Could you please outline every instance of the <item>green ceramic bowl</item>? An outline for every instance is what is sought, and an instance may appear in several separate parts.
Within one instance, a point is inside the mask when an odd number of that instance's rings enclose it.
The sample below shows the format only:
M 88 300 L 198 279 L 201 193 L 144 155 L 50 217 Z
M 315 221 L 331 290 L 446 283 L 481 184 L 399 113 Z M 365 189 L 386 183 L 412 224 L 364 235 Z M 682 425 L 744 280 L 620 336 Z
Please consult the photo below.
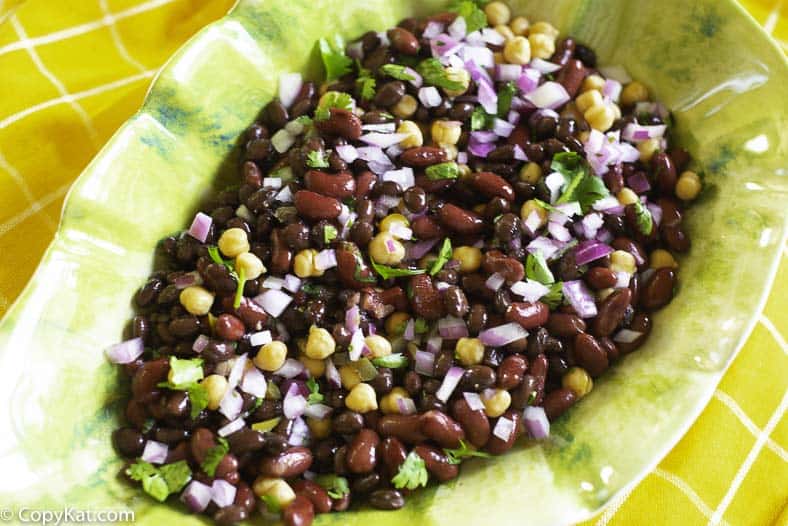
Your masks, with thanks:
M 623 64 L 633 77 L 643 80 L 674 112 L 681 140 L 691 151 L 705 177 L 706 192 L 687 217 L 694 248 L 681 262 L 680 291 L 671 305 L 657 315 L 649 344 L 611 369 L 591 395 L 553 426 L 553 439 L 544 444 L 526 444 L 501 458 L 464 464 L 462 476 L 451 483 L 416 493 L 399 512 L 360 511 L 319 516 L 316 524 L 539 524 L 565 524 L 586 518 L 627 485 L 634 484 L 665 455 L 698 416 L 753 323 L 771 283 L 785 233 L 787 123 L 785 97 L 788 74 L 784 55 L 733 0 L 639 0 L 512 1 L 514 12 L 549 21 L 595 48 L 603 64 Z M 119 130 L 75 184 L 67 201 L 60 229 L 29 285 L 0 325 L 0 503 L 5 507 L 132 508 L 138 524 L 199 524 L 202 520 L 185 514 L 178 507 L 156 504 L 117 479 L 121 463 L 110 446 L 110 433 L 117 424 L 125 395 L 117 370 L 105 362 L 102 350 L 119 339 L 132 312 L 130 298 L 151 269 L 154 246 L 161 236 L 185 228 L 202 196 L 235 176 L 236 139 L 274 93 L 278 73 L 296 70 L 316 78 L 320 70 L 312 47 L 317 38 L 339 32 L 352 38 L 369 29 L 384 30 L 405 16 L 435 12 L 446 3 L 435 0 L 242 0 L 227 17 L 205 28 L 174 56 L 158 77 L 141 111 Z

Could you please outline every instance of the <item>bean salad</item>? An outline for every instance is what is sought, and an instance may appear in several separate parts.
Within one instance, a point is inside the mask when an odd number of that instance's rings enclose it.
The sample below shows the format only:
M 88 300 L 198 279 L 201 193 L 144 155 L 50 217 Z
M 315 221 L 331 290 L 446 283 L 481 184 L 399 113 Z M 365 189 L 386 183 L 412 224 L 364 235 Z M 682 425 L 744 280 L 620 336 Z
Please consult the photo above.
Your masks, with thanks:
M 670 141 L 670 113 L 621 67 L 599 67 L 594 51 L 545 22 L 512 15 L 505 3 L 461 1 L 450 11 L 423 18 L 408 18 L 386 32 L 369 32 L 347 45 L 339 36 L 317 42 L 326 78 L 314 83 L 295 73 L 281 74 L 278 93 L 246 131 L 239 160 L 240 184 L 216 193 L 200 208 L 189 229 L 164 239 L 157 248 L 161 262 L 138 292 L 128 339 L 106 350 L 110 361 L 120 364 L 131 381 L 124 426 L 113 433 L 114 447 L 127 462 L 122 474 L 157 501 L 179 498 L 191 512 L 208 514 L 220 525 L 236 524 L 257 513 L 282 519 L 287 526 L 308 526 L 316 514 L 364 506 L 396 510 L 420 487 L 455 479 L 466 459 L 504 454 L 524 435 L 528 441 L 550 440 L 550 424 L 591 391 L 595 380 L 620 358 L 642 346 L 652 329 L 652 313 L 672 301 L 677 282 L 677 255 L 691 246 L 682 224 L 683 209 L 701 192 L 700 175 L 687 169 L 690 155 Z

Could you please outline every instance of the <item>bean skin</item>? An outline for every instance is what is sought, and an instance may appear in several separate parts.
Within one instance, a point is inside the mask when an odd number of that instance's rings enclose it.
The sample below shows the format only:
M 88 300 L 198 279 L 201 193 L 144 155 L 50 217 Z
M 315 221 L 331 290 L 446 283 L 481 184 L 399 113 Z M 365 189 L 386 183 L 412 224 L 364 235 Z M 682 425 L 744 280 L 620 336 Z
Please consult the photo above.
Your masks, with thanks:
M 346 462 L 349 470 L 353 473 L 360 474 L 369 473 L 373 471 L 376 465 L 377 449 L 380 442 L 380 438 L 376 432 L 370 429 L 365 428 L 358 432 L 349 446 L 347 452 Z
M 488 442 L 485 447 L 486 451 L 492 454 L 497 455 L 504 453 L 512 448 L 517 439 L 523 433 L 522 412 L 509 409 L 500 418 L 506 418 L 514 422 L 514 430 L 506 441 L 503 440 L 499 437 L 492 434 Z M 491 422 L 491 426 L 494 430 L 495 424 Z
M 386 510 L 392 510 L 402 508 L 405 503 L 404 497 L 400 491 L 392 489 L 382 489 L 373 492 L 369 497 L 369 504 L 376 508 Z
M 465 438 L 465 434 L 461 426 L 449 416 L 440 411 L 434 410 L 430 410 L 420 416 L 421 422 L 421 431 L 440 446 L 446 448 L 456 448 L 460 446 L 460 441 Z
M 311 466 L 313 458 L 312 453 L 308 448 L 298 446 L 291 448 L 276 456 L 263 458 L 260 464 L 260 474 L 271 477 L 286 478 L 294 477 L 301 474 Z
M 463 397 L 454 401 L 452 405 L 452 414 L 457 421 L 461 424 L 469 442 L 474 446 L 478 448 L 482 448 L 490 438 L 491 430 L 489 421 L 483 410 L 471 410 L 467 402 Z
M 328 513 L 332 507 L 332 501 L 325 489 L 318 484 L 309 480 L 297 480 L 290 484 L 296 495 L 301 495 L 309 499 L 317 513 Z
M 406 444 L 414 444 L 421 443 L 427 439 L 421 430 L 421 424 L 419 415 L 402 415 L 392 414 L 390 415 L 384 415 L 379 421 L 377 426 L 379 434 L 385 437 L 394 437 L 400 440 Z
M 310 526 L 314 518 L 315 509 L 311 501 L 306 497 L 302 495 L 297 495 L 293 501 L 282 511 L 282 517 L 283 521 L 286 526 Z
M 562 388 L 551 392 L 545 398 L 543 405 L 547 416 L 550 421 L 553 421 L 559 417 L 575 403 L 577 398 L 574 392 L 568 389 Z
M 443 482 L 450 480 L 457 477 L 459 473 L 459 466 L 455 464 L 450 464 L 446 455 L 438 449 L 432 446 L 422 444 L 415 447 L 413 451 L 424 460 L 428 472 L 434 476 L 438 481 Z
M 607 354 L 596 339 L 591 335 L 584 333 L 580 333 L 575 336 L 574 341 L 574 356 L 580 366 L 584 368 L 593 377 L 597 377 L 603 373 L 608 367 L 608 361 Z
M 499 388 L 507 390 L 514 389 L 522 383 L 524 375 L 527 369 L 527 361 L 520 354 L 514 354 L 504 358 L 497 370 L 497 384 Z
M 407 451 L 401 441 L 394 437 L 387 437 L 382 442 L 379 449 L 383 463 L 390 477 L 393 477 L 398 471 L 400 466 L 405 460 L 407 456 Z
M 661 308 L 668 304 L 672 298 L 675 285 L 675 270 L 668 268 L 662 268 L 655 271 L 654 273 L 646 283 L 640 294 L 640 304 L 645 310 L 653 311 Z

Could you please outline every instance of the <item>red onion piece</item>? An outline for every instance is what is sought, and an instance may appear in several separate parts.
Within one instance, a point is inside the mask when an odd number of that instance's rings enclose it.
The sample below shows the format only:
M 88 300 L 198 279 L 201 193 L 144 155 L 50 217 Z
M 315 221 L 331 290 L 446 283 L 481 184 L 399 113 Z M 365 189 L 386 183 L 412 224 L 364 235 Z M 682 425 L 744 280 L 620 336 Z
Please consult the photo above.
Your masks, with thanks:
M 413 169 L 409 167 L 404 167 L 399 169 L 386 171 L 382 176 L 382 181 L 393 181 L 399 184 L 402 189 L 405 190 L 415 185 L 415 179 Z M 399 198 L 394 198 L 398 200 L 393 206 L 398 205 Z M 386 196 L 390 198 L 394 196 Z
M 584 234 L 587 239 L 591 239 L 595 238 L 599 229 L 603 226 L 604 222 L 601 214 L 597 213 L 590 213 L 583 218 L 581 222 Z
M 267 313 L 275 318 L 279 317 L 285 310 L 292 300 L 292 297 L 285 293 L 278 290 L 269 290 L 253 298 L 253 301 L 261 306 Z
M 179 276 L 174 280 L 174 284 L 177 289 L 183 289 L 193 285 L 201 285 L 203 282 L 202 276 L 196 270 L 191 272 L 185 273 Z
M 348 44 L 346 48 L 346 52 L 347 56 L 353 59 L 361 61 L 364 58 L 363 43 L 360 39 L 359 41 Z
M 495 145 L 492 143 L 480 143 L 476 141 L 470 140 L 468 146 L 468 152 L 473 155 L 477 157 L 486 158 L 491 151 L 495 149 Z
M 400 142 L 404 139 L 408 137 L 408 134 L 402 133 L 380 133 L 372 132 L 362 135 L 359 139 L 360 141 L 382 148 L 386 148 Z
M 234 433 L 244 427 L 245 421 L 241 418 L 237 418 L 224 426 L 218 429 L 217 434 L 222 437 L 228 436 Z
M 485 283 L 486 288 L 491 290 L 496 291 L 504 284 L 505 278 L 501 274 L 496 272 L 489 276 Z
M 573 280 L 563 282 L 563 294 L 577 313 L 582 318 L 590 318 L 597 315 L 597 309 L 593 295 L 583 281 L 579 280 Z
M 618 199 L 614 196 L 607 196 L 593 203 L 592 208 L 597 211 L 606 212 L 611 209 L 614 209 L 620 206 Z
M 192 346 L 192 350 L 194 350 L 197 354 L 201 353 L 210 342 L 210 338 L 208 336 L 201 334 L 195 340 Z
M 497 109 L 498 97 L 491 83 L 489 83 L 485 80 L 481 80 L 478 84 L 478 92 L 479 102 L 486 112 L 493 115 L 497 113 Z
M 248 354 L 244 354 L 237 357 L 233 363 L 228 379 L 228 390 L 234 389 L 239 383 L 242 377 L 248 360 Z
M 223 479 L 215 479 L 212 484 L 211 489 L 211 497 L 218 507 L 221 508 L 232 505 L 234 501 L 236 493 L 236 487 Z
M 662 217 L 662 208 L 655 204 L 651 203 L 647 203 L 646 206 L 651 214 L 655 228 L 660 225 Z
M 250 335 L 249 340 L 250 345 L 254 346 L 254 347 L 266 345 L 272 341 L 272 336 L 270 330 L 265 330 L 263 331 L 256 332 Z
M 410 318 L 406 324 L 403 334 L 403 338 L 407 341 L 412 341 L 416 338 L 415 331 L 415 323 L 413 318 Z
M 541 225 L 541 219 L 539 215 L 536 211 L 532 211 L 528 216 L 523 223 L 526 232 L 531 236 L 535 236 L 538 230 Z
M 489 329 L 487 329 L 479 333 L 479 340 L 485 345 L 493 347 L 501 347 L 518 340 L 528 337 L 528 331 L 517 323 L 511 322 Z
M 423 106 L 429 108 L 437 107 L 441 103 L 442 99 L 440 94 L 437 89 L 433 86 L 419 88 L 418 97 Z
M 544 108 L 555 109 L 561 106 L 570 100 L 570 96 L 561 84 L 551 81 L 547 81 L 533 91 L 525 95 L 525 99 L 533 104 L 538 108 Z
M 267 390 L 267 382 L 262 372 L 255 367 L 251 367 L 246 372 L 241 383 L 241 390 L 258 398 L 264 398 Z
M 533 239 L 526 247 L 526 251 L 533 254 L 537 252 L 541 252 L 545 259 L 550 259 L 561 247 L 558 242 L 543 236 L 540 236 Z
M 478 143 L 493 143 L 498 140 L 498 136 L 492 131 L 479 130 L 477 131 L 472 131 L 469 136 L 471 141 Z
M 442 338 L 449 339 L 457 339 L 468 336 L 468 330 L 465 321 L 461 318 L 451 316 L 447 316 L 438 320 L 438 331 Z
M 491 85 L 492 85 L 492 79 L 487 71 L 481 68 L 475 61 L 471 60 L 467 60 L 463 63 L 465 68 L 469 73 L 472 80 L 478 84 L 483 81 L 485 81 Z M 474 100 L 470 100 L 469 102 L 477 102 L 478 99 Z
M 637 172 L 628 178 L 627 179 L 627 184 L 635 193 L 639 194 L 643 194 L 649 191 L 651 188 L 650 184 L 644 172 Z
M 152 464 L 164 464 L 166 460 L 169 450 L 168 445 L 163 443 L 152 440 L 147 440 L 142 454 L 141 459 Z
M 284 279 L 273 276 L 267 276 L 262 283 L 262 287 L 266 289 L 272 289 L 281 290 L 284 285 Z
M 504 441 L 508 441 L 512 434 L 515 430 L 515 426 L 514 421 L 503 416 L 499 417 L 492 431 L 493 435 L 499 438 Z
M 628 287 L 631 279 L 631 274 L 621 271 L 614 272 L 617 280 L 613 288 L 624 288 Z
M 291 190 L 289 186 L 284 186 L 284 188 L 275 196 L 275 200 L 284 203 L 288 203 L 293 202 L 293 195 Z
M 575 250 L 575 260 L 577 265 L 584 265 L 606 256 L 614 251 L 610 246 L 609 246 L 593 239 L 589 239 L 578 244 Z
M 199 513 L 206 509 L 211 500 L 212 494 L 211 486 L 205 484 L 195 480 L 192 480 L 182 493 L 180 499 L 192 512 Z
M 264 188 L 280 189 L 283 183 L 282 179 L 278 177 L 264 177 L 262 184 Z
M 359 156 L 359 155 L 355 147 L 351 145 L 341 145 L 334 148 L 338 156 L 344 161 L 349 164 L 355 161 Z
M 295 101 L 302 87 L 303 83 L 302 77 L 300 73 L 285 73 L 279 75 L 279 98 L 282 104 L 286 108 L 290 108 Z
M 562 225 L 551 221 L 548 225 L 548 230 L 551 236 L 555 239 L 559 241 L 566 242 L 570 240 L 572 236 L 568 229 Z
M 299 446 L 304 445 L 308 442 L 310 434 L 309 428 L 303 418 L 299 417 L 294 420 L 291 433 L 288 439 L 288 443 L 293 446 Z
M 290 358 L 288 358 L 285 362 L 282 367 L 272 374 L 288 379 L 294 378 L 300 374 L 304 371 L 305 367 L 300 361 Z
M 531 437 L 535 439 L 539 440 L 549 437 L 550 425 L 543 407 L 531 406 L 527 406 L 523 413 L 524 423 Z
M 391 133 L 395 132 L 396 128 L 396 124 L 393 122 L 386 122 L 388 123 L 370 124 L 366 124 L 362 125 L 362 130 L 365 131 L 385 133 Z
M 627 329 L 621 329 L 612 338 L 614 342 L 623 343 L 631 343 L 640 338 L 644 333 L 640 332 Z
M 113 345 L 107 348 L 105 352 L 109 361 L 116 364 L 125 364 L 133 362 L 143 354 L 144 350 L 144 343 L 142 337 L 136 337 Z
M 522 148 L 517 144 L 515 144 L 514 147 L 514 159 L 516 160 L 523 161 L 527 161 L 529 160 L 526 154 Z
M 299 392 L 298 384 L 292 383 L 289 388 L 283 400 L 283 413 L 286 418 L 293 419 L 303 415 L 307 405 L 306 399 Z
M 458 16 L 446 29 L 447 33 L 453 38 L 457 40 L 462 40 L 466 36 L 467 32 L 467 24 L 464 17 Z
M 504 36 L 493 28 L 485 27 L 481 29 L 482 40 L 487 43 L 496 46 L 500 46 L 504 44 L 505 40 Z
M 621 136 L 623 140 L 636 143 L 644 141 L 653 138 L 662 138 L 666 130 L 666 125 L 651 125 L 647 126 L 634 123 L 630 123 L 624 128 Z
M 468 405 L 471 410 L 476 411 L 480 410 L 484 410 L 484 405 L 478 393 L 472 392 L 463 392 L 462 394 Z
M 435 394 L 437 398 L 443 402 L 447 402 L 459 383 L 465 371 L 461 367 L 452 366 L 447 372 L 439 389 Z
M 455 54 L 462 48 L 463 44 L 444 33 L 438 35 L 430 40 L 430 45 L 433 57 L 445 57 L 449 55 Z
M 553 172 L 546 177 L 544 182 L 550 191 L 550 202 L 554 203 L 557 199 L 563 186 L 567 183 L 563 175 L 558 172 Z
M 212 224 L 212 217 L 201 212 L 198 212 L 195 216 L 193 221 L 187 233 L 199 242 L 204 243 L 210 231 L 210 228 Z
M 327 417 L 333 410 L 333 408 L 327 405 L 319 403 L 309 404 L 304 411 L 304 414 L 308 417 L 313 418 L 321 420 Z
M 504 82 L 513 81 L 517 81 L 520 77 L 523 70 L 522 66 L 514 64 L 497 64 L 495 70 L 495 76 L 496 80 Z
M 543 74 L 547 74 L 552 73 L 559 70 L 562 66 L 539 58 L 535 58 L 530 62 L 530 67 L 538 71 Z
M 337 388 L 341 388 L 341 378 L 337 368 L 332 359 L 330 357 L 325 359 L 326 368 L 325 375 L 327 380 L 333 387 Z
M 352 335 L 351 340 L 349 347 L 349 357 L 351 361 L 355 361 L 359 359 L 365 347 L 366 347 L 363 333 L 361 329 L 357 329 Z
M 426 345 L 426 351 L 435 354 L 439 353 L 442 347 L 442 343 L 443 339 L 439 336 L 435 335 L 428 338 Z
M 401 414 L 405 415 L 416 414 L 417 410 L 415 403 L 413 399 L 408 397 L 403 397 L 396 400 L 399 411 Z
M 545 295 L 549 293 L 549 288 L 538 281 L 529 279 L 527 280 L 514 283 L 510 288 L 512 293 L 523 297 L 524 301 L 530 302 L 532 303 L 538 300 Z
M 418 350 L 415 354 L 415 365 L 414 370 L 419 374 L 426 376 L 432 376 L 434 368 L 435 355 L 430 352 Z
M 355 305 L 347 310 L 345 314 L 345 326 L 348 331 L 352 333 L 359 329 L 360 323 L 361 321 L 359 305 Z
M 399 239 L 404 240 L 409 240 L 412 238 L 413 234 L 412 230 L 401 223 L 395 221 L 389 228 L 389 233 L 393 236 Z
M 423 37 L 430 39 L 434 38 L 441 34 L 444 30 L 445 24 L 435 21 L 431 21 L 427 23 L 427 24 L 423 32 Z
M 618 102 L 618 100 L 622 90 L 622 84 L 614 79 L 607 79 L 603 87 L 602 94 L 614 102 Z
M 299 291 L 301 287 L 302 280 L 296 276 L 291 274 L 287 274 L 284 279 L 284 288 L 290 292 L 295 293 Z
M 324 249 L 315 256 L 314 265 L 317 270 L 326 270 L 337 266 L 336 254 L 334 249 Z
M 509 137 L 513 131 L 515 126 L 507 121 L 497 118 L 496 118 L 493 123 L 492 131 L 498 136 L 503 137 Z
M 538 86 L 541 75 L 537 70 L 530 68 L 525 68 L 517 80 L 517 85 L 521 92 L 525 95 L 532 93 Z
M 243 398 L 238 392 L 233 389 L 228 389 L 220 403 L 219 411 L 230 420 L 233 420 L 239 416 L 241 412 L 243 403 Z

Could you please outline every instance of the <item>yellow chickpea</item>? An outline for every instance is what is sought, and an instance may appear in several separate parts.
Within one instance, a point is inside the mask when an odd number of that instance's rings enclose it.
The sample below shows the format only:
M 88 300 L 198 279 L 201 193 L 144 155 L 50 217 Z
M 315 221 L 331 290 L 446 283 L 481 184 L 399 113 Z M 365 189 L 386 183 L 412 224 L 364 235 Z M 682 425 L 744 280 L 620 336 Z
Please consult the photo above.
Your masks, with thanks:
M 649 93 L 647 88 L 641 83 L 637 81 L 632 81 L 623 87 L 620 99 L 622 106 L 632 106 L 639 102 L 644 102 L 649 100 Z
M 501 416 L 509 407 L 511 404 L 511 396 L 509 392 L 503 389 L 495 389 L 492 393 L 481 397 L 482 402 L 484 406 L 484 411 L 487 416 L 493 418 Z
M 456 145 L 459 140 L 461 133 L 461 126 L 457 125 L 455 121 L 436 120 L 432 123 L 431 130 L 431 136 L 433 141 L 438 144 L 445 145 Z
M 407 218 L 403 215 L 398 213 L 394 213 L 388 215 L 381 220 L 379 227 L 380 231 L 384 232 L 388 232 L 391 228 L 393 224 L 397 223 L 405 227 L 409 227 L 409 222 Z
M 530 46 L 532 58 L 548 59 L 555 53 L 555 37 L 542 33 L 533 33 L 529 35 L 528 39 Z
M 395 265 L 401 262 L 405 256 L 405 247 L 388 232 L 380 232 L 371 240 L 368 246 L 370 257 L 377 263 L 387 265 Z
M 308 356 L 302 355 L 298 359 L 306 368 L 309 372 L 311 377 L 315 378 L 319 378 L 323 376 L 325 372 L 326 367 L 324 359 L 317 359 L 309 358 Z
M 254 364 L 261 370 L 271 372 L 278 370 L 284 365 L 287 357 L 287 346 L 282 342 L 277 340 L 268 343 L 262 346 L 253 360 Z
M 607 131 L 613 124 L 615 120 L 615 112 L 611 107 L 605 104 L 589 107 L 583 114 L 584 118 L 591 127 L 602 132 Z
M 191 314 L 198 316 L 202 316 L 208 314 L 213 303 L 214 299 L 214 294 L 201 286 L 193 285 L 182 290 L 179 296 L 179 300 L 182 306 Z
M 234 258 L 239 255 L 250 250 L 250 247 L 247 234 L 242 228 L 230 228 L 223 232 L 220 237 L 218 243 L 219 250 L 227 257 Z
M 635 273 L 636 269 L 636 260 L 632 254 L 623 250 L 616 250 L 610 254 L 610 269 L 615 272 L 625 272 L 631 275 Z
M 484 346 L 478 338 L 461 337 L 457 342 L 455 348 L 455 355 L 462 364 L 467 367 L 481 363 L 484 356 Z
M 625 206 L 630 205 L 637 203 L 639 199 L 636 193 L 628 188 L 623 188 L 616 196 L 620 204 Z
M 254 254 L 250 252 L 245 252 L 235 257 L 235 267 L 239 274 L 241 270 L 243 270 L 245 279 L 250 280 L 258 279 L 266 270 L 266 269 L 261 260 Z
M 519 176 L 520 180 L 526 182 L 530 184 L 535 184 L 541 179 L 542 175 L 542 171 L 541 167 L 538 163 L 532 162 L 528 162 L 520 169 Z
M 331 432 L 331 419 L 327 417 L 322 419 L 318 419 L 307 416 L 306 421 L 307 425 L 310 431 L 311 437 L 318 440 L 327 438 Z
M 406 94 L 392 107 L 391 111 L 396 116 L 403 119 L 408 119 L 415 113 L 418 108 L 418 101 L 413 96 Z
M 403 387 L 394 387 L 388 394 L 383 396 L 380 401 L 380 409 L 385 414 L 400 414 L 400 409 L 397 400 L 411 397 L 409 394 Z
M 444 151 L 446 155 L 447 160 L 452 161 L 456 160 L 458 153 L 458 149 L 456 145 L 448 144 L 438 144 Z
M 505 44 L 503 54 L 507 62 L 514 64 L 523 65 L 529 63 L 531 59 L 531 46 L 529 41 L 530 40 L 522 36 L 517 36 Z
M 381 358 L 390 355 L 392 352 L 392 346 L 388 339 L 380 335 L 376 334 L 374 335 L 370 335 L 365 338 L 365 343 L 373 358 Z
M 420 127 L 415 122 L 408 120 L 403 120 L 398 127 L 396 131 L 398 133 L 408 135 L 398 144 L 404 149 L 415 147 L 419 147 L 423 145 L 423 135 Z
M 529 200 L 524 202 L 521 208 L 520 213 L 521 219 L 526 222 L 534 211 L 539 219 L 539 223 L 535 228 L 540 228 L 547 224 L 548 218 L 548 212 L 534 200 Z
M 367 412 L 376 410 L 378 407 L 377 399 L 375 391 L 369 384 L 363 383 L 359 383 L 351 389 L 345 400 L 346 407 L 351 410 L 362 414 Z
M 447 78 L 452 81 L 458 82 L 462 85 L 462 89 L 453 90 L 442 88 L 446 95 L 453 97 L 459 96 L 466 92 L 470 84 L 470 73 L 465 69 L 451 66 L 445 68 Z
M 558 29 L 551 24 L 547 22 L 541 21 L 542 22 L 537 22 L 530 26 L 529 30 L 529 34 L 545 34 L 550 36 L 554 39 L 558 37 L 559 33 Z
M 702 188 L 702 185 L 698 174 L 692 171 L 685 171 L 680 176 L 677 182 L 675 189 L 676 196 L 683 200 L 687 201 L 694 200 L 699 194 Z
M 499 24 L 494 27 L 494 30 L 504 37 L 505 41 L 508 41 L 512 39 L 516 36 L 508 25 Z
M 308 339 L 306 344 L 305 353 L 307 357 L 318 360 L 323 360 L 335 352 L 336 344 L 331 334 L 325 329 L 313 325 L 310 329 Z
M 453 249 L 452 258 L 460 262 L 460 273 L 472 273 L 478 270 L 481 266 L 482 256 L 481 250 L 475 247 L 469 246 L 460 246 Z
M 500 24 L 508 24 L 511 16 L 510 8 L 504 3 L 499 1 L 494 1 L 488 3 L 484 8 L 488 23 L 492 26 L 496 26 Z
M 384 326 L 386 333 L 391 337 L 398 337 L 402 334 L 407 323 L 410 319 L 410 314 L 403 312 L 394 312 L 386 318 Z
M 562 387 L 570 390 L 574 392 L 578 399 L 582 398 L 592 391 L 593 387 L 593 381 L 587 372 L 583 369 L 579 367 L 572 367 L 566 372 L 562 378 Z
M 228 384 L 227 380 L 223 375 L 213 374 L 202 380 L 201 384 L 206 390 L 208 401 L 208 409 L 216 411 L 219 407 L 221 401 L 225 395 L 227 390 Z
M 604 87 L 605 81 L 606 80 L 597 74 L 593 74 L 586 77 L 583 81 L 581 87 L 581 91 L 585 92 L 593 90 L 601 92 Z
M 344 389 L 349 390 L 353 389 L 357 385 L 361 382 L 361 379 L 357 369 L 350 365 L 345 365 L 339 368 L 340 379 Z
M 659 139 L 655 138 L 650 138 L 638 144 L 637 148 L 640 154 L 640 160 L 643 162 L 647 162 L 659 151 L 660 147 L 660 143 Z
M 656 249 L 651 252 L 649 259 L 649 266 L 654 269 L 665 268 L 671 268 L 675 269 L 678 268 L 678 264 L 672 254 L 666 250 L 662 249 Z
M 315 268 L 315 258 L 318 252 L 314 249 L 303 249 L 295 256 L 293 264 L 295 274 L 300 278 L 315 277 L 322 276 L 325 271 Z
M 518 16 L 513 19 L 510 23 L 510 28 L 515 36 L 524 36 L 528 31 L 530 24 L 527 18 L 522 16 Z
M 582 112 L 584 112 L 590 108 L 596 106 L 600 106 L 604 104 L 601 92 L 596 90 L 590 90 L 584 92 L 575 99 L 575 103 L 578 109 Z

